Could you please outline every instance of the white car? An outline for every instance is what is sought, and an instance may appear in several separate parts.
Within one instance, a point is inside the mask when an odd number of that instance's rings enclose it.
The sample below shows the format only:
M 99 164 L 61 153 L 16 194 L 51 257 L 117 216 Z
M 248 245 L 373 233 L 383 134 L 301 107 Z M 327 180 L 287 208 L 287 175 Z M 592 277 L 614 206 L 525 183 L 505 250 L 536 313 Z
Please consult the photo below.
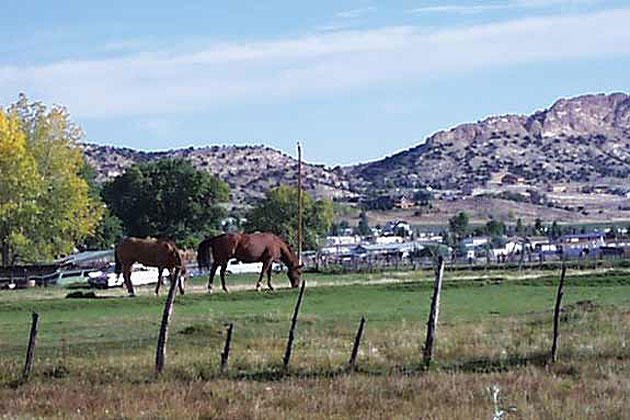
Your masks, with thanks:
M 229 260 L 226 272 L 230 274 L 239 274 L 252 273 L 259 274 L 263 267 L 263 262 L 248 263 L 244 263 L 235 259 Z M 283 267 L 281 264 L 273 262 L 272 267 L 273 272 L 279 272 L 283 271 Z
M 230 274 L 260 273 L 261 269 L 262 271 L 263 264 L 262 262 L 248 263 L 244 263 L 235 259 L 231 259 L 228 263 L 226 271 Z
M 88 274 L 88 282 L 92 287 L 99 288 L 123 287 L 124 283 L 123 275 L 117 276 L 114 270 L 114 266 L 113 264 L 105 271 L 96 271 Z M 137 286 L 157 283 L 158 277 L 158 267 L 148 267 L 138 263 L 133 265 L 131 276 L 132 285 Z M 168 279 L 169 273 L 168 269 L 163 270 L 163 278 Z

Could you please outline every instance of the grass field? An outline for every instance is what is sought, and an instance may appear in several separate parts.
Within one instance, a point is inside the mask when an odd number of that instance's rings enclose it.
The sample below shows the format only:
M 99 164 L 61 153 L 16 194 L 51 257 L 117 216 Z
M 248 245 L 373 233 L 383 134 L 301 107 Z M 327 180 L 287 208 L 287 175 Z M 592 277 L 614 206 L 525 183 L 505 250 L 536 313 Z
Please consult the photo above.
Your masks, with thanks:
M 559 363 L 548 368 L 545 363 L 551 342 L 551 315 L 559 273 L 551 272 L 448 272 L 443 291 L 433 367 L 426 372 L 420 363 L 432 286 L 431 271 L 361 275 L 307 275 L 308 286 L 299 320 L 298 335 L 289 371 L 282 371 L 282 358 L 297 291 L 286 288 L 264 293 L 253 292 L 254 276 L 231 276 L 232 294 L 206 294 L 202 280 L 193 280 L 186 295 L 177 297 L 170 330 L 165 371 L 159 379 L 154 376 L 155 348 L 165 296 L 155 297 L 151 288 L 141 288 L 138 298 L 125 298 L 122 290 L 96 291 L 97 299 L 66 299 L 71 290 L 53 287 L 0 293 L 0 418 L 141 419 L 347 419 L 451 419 L 492 418 L 493 406 L 487 387 L 498 385 L 503 404 L 517 407 L 506 418 L 533 419 L 630 418 L 630 352 L 627 347 L 630 329 L 630 272 L 621 269 L 602 272 L 569 272 L 562 315 Z M 15 385 L 21 372 L 33 310 L 42 316 L 33 372 L 27 384 Z M 356 373 L 345 370 L 360 317 L 368 318 Z M 219 363 L 227 325 L 231 321 L 235 326 L 228 374 L 220 374 Z M 278 275 L 274 284 L 286 286 L 286 277 Z

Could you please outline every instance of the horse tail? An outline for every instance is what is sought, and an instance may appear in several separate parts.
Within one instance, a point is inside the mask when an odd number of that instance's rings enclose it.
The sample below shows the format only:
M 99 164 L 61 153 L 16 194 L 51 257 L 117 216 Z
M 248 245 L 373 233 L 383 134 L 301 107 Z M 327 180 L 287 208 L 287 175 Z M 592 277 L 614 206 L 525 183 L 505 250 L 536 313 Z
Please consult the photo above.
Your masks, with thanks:
M 198 268 L 201 270 L 210 268 L 210 251 L 212 247 L 211 239 L 205 239 L 198 245 L 197 250 L 197 260 Z
M 177 247 L 173 246 L 175 257 L 176 266 L 181 268 L 183 263 L 183 260 L 180 251 Z
M 122 272 L 122 267 L 120 259 L 118 253 L 118 247 L 116 247 L 114 251 L 115 259 L 115 268 L 114 270 L 116 275 L 119 277 Z

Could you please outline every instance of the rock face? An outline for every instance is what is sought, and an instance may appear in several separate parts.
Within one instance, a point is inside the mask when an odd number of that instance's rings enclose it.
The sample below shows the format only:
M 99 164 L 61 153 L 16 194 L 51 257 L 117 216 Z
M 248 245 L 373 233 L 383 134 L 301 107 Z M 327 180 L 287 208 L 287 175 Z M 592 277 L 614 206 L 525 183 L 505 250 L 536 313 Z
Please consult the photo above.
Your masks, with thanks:
M 375 162 L 333 169 L 318 165 L 304 164 L 304 187 L 312 196 L 344 199 L 355 198 L 372 189 L 433 187 L 439 189 L 453 189 L 464 190 L 497 182 L 507 175 L 524 181 L 533 188 L 556 183 L 593 183 L 614 185 L 627 184 L 630 173 L 630 96 L 622 93 L 583 96 L 559 100 L 548 109 L 527 116 L 519 115 L 494 116 L 475 123 L 463 124 L 449 130 L 437 132 L 420 145 Z M 297 160 L 287 155 L 265 146 L 216 146 L 182 149 L 163 152 L 145 152 L 86 143 L 85 152 L 89 163 L 96 168 L 99 181 L 109 179 L 121 173 L 133 163 L 165 158 L 189 158 L 197 168 L 210 172 L 227 182 L 232 190 L 234 206 L 243 205 L 263 196 L 266 191 L 281 184 L 296 185 Z
M 128 167 L 135 163 L 146 162 L 163 158 L 183 158 L 191 161 L 198 169 L 209 172 L 228 183 L 232 193 L 232 204 L 238 206 L 243 205 L 263 196 L 267 190 L 281 184 L 296 185 L 297 175 L 297 160 L 276 150 L 262 146 L 214 146 L 202 148 L 191 148 L 160 152 L 145 152 L 124 148 L 91 144 L 84 144 L 84 151 L 88 161 L 97 171 L 97 181 L 102 182 L 121 174 Z M 303 164 L 303 183 L 305 190 L 315 197 L 347 198 L 357 196 L 351 189 L 341 170 L 333 170 L 320 165 Z
M 432 186 L 436 188 L 462 189 L 484 185 L 507 174 L 524 178 L 528 184 L 535 186 L 547 183 L 624 183 L 630 172 L 630 96 L 622 93 L 583 96 L 559 100 L 548 109 L 528 116 L 510 115 L 491 117 L 479 122 L 460 125 L 452 129 L 436 133 L 427 139 L 425 143 L 382 160 L 345 169 L 355 188 L 380 187 L 387 185 L 402 187 Z

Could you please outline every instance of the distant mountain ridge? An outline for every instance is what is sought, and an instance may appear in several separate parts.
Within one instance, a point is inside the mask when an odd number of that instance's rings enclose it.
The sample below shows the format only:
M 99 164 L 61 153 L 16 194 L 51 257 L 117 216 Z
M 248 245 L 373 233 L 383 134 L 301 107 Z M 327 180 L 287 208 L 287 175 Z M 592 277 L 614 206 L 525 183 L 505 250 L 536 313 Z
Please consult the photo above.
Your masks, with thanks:
M 296 185 L 297 175 L 297 160 L 279 151 L 266 146 L 213 146 L 198 148 L 190 148 L 156 152 L 146 152 L 125 148 L 92 144 L 84 144 L 84 150 L 88 163 L 96 169 L 97 181 L 102 182 L 121 174 L 127 168 L 135 163 L 147 162 L 164 158 L 183 158 L 191 161 L 198 169 L 209 172 L 228 183 L 232 193 L 232 203 L 238 206 L 250 203 L 254 200 L 263 197 L 266 191 L 281 184 Z M 320 165 L 304 164 L 303 166 L 303 183 L 305 190 L 316 197 L 345 198 L 356 196 L 340 167 L 334 170 Z
M 381 160 L 346 168 L 355 188 L 378 187 L 389 185 L 408 187 L 430 186 L 445 189 L 459 189 L 484 185 L 493 179 L 509 173 L 524 179 L 536 187 L 544 183 L 585 182 L 625 182 L 630 172 L 630 96 L 623 93 L 587 95 L 557 101 L 548 109 L 528 115 L 507 115 L 490 117 L 476 123 L 463 124 L 449 130 L 437 132 L 420 145 Z
M 527 115 L 513 115 L 493 116 L 478 122 L 464 124 L 433 134 L 422 144 L 377 161 L 344 167 L 328 168 L 322 165 L 304 164 L 304 188 L 315 197 L 355 198 L 375 189 L 432 187 L 438 189 L 466 190 L 499 182 L 507 174 L 518 178 L 534 188 L 540 188 L 548 184 L 565 183 L 627 185 L 630 172 L 630 96 L 623 93 L 586 95 L 556 101 L 550 108 Z M 99 182 L 122 173 L 130 164 L 164 158 L 189 158 L 197 168 L 211 172 L 228 183 L 232 189 L 234 205 L 243 205 L 263 196 L 268 189 L 283 184 L 296 185 L 297 160 L 292 157 L 266 146 L 214 146 L 157 152 L 145 152 L 124 148 L 84 144 L 87 160 L 97 171 Z

